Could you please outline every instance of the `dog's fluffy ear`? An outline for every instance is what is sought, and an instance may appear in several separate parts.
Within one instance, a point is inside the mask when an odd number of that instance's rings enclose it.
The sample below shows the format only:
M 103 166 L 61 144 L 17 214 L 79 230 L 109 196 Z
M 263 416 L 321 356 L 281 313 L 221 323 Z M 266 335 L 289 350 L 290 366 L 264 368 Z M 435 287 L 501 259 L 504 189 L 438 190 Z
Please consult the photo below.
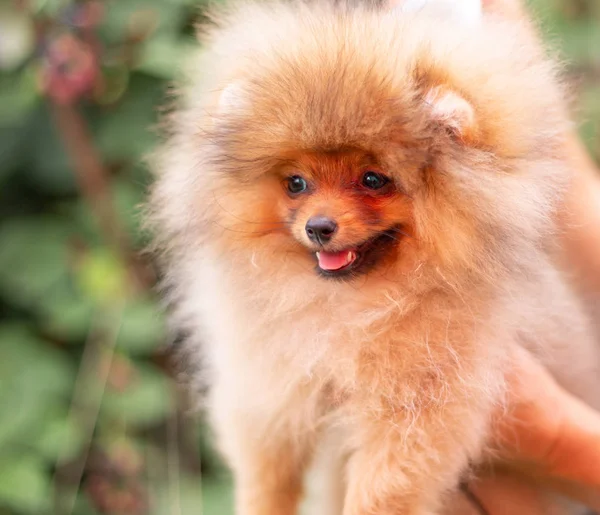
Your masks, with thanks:
M 403 12 L 421 12 L 448 19 L 452 19 L 466 25 L 476 25 L 481 21 L 482 15 L 482 0 L 401 0 L 398 9 Z
M 474 142 L 478 131 L 476 116 L 473 106 L 464 97 L 445 86 L 434 86 L 427 91 L 425 95 L 424 100 L 430 112 L 430 116 L 433 122 L 442 127 L 455 138 L 466 144 Z

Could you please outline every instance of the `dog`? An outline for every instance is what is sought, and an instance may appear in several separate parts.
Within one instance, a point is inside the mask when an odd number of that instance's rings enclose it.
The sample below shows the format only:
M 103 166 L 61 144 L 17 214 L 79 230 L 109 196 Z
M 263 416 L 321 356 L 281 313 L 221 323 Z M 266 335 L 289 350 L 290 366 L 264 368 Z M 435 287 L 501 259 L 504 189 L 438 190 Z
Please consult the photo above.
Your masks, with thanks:
M 410 1 L 396 9 L 351 1 L 238 2 L 213 11 L 210 25 L 201 29 L 202 48 L 190 66 L 162 145 L 151 160 L 157 178 L 151 194 L 149 219 L 167 287 L 165 296 L 172 307 L 172 325 L 190 335 L 185 346 L 187 363 L 203 365 L 196 381 L 211 385 L 206 404 L 220 449 L 234 472 L 238 515 L 283 515 L 296 513 L 302 494 L 303 475 L 322 436 L 332 430 L 344 462 L 343 515 L 432 515 L 440 512 L 446 495 L 484 458 L 492 413 L 501 404 L 512 350 L 521 347 L 536 355 L 564 386 L 594 406 L 600 406 L 597 347 L 588 311 L 570 284 L 557 241 L 554 215 L 570 180 L 563 149 L 569 120 L 556 67 L 520 23 L 482 14 L 480 2 Z

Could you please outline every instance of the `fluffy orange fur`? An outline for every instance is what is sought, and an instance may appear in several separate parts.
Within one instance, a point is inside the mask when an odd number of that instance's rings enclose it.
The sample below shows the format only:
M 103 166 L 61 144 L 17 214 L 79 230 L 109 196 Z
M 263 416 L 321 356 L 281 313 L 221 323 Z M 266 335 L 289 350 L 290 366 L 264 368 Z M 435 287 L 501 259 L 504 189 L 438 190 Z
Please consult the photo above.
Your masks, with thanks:
M 221 448 L 235 474 L 238 515 L 282 515 L 294 513 L 302 491 L 302 476 L 323 433 L 335 429 L 341 454 L 347 458 L 344 515 L 430 515 L 439 511 L 441 500 L 482 457 L 492 409 L 502 402 L 503 379 L 512 346 L 521 345 L 538 354 L 566 387 L 598 406 L 597 357 L 587 317 L 557 263 L 552 216 L 568 178 L 561 153 L 566 117 L 553 66 L 520 25 L 487 15 L 478 26 L 461 27 L 451 20 L 341 2 L 314 1 L 285 3 L 272 0 L 262 3 L 239 3 L 218 13 L 202 37 L 205 45 L 192 67 L 177 110 L 171 120 L 171 135 L 155 157 L 157 180 L 151 202 L 151 220 L 163 260 L 174 325 L 189 334 L 188 359 L 204 365 L 201 380 L 210 383 L 208 407 Z M 326 279 L 315 268 L 315 252 L 351 249 L 388 230 L 389 239 L 364 272 Z M 338 231 L 324 247 L 306 238 L 305 223 L 314 215 L 325 215 L 337 221 Z M 367 169 L 391 178 L 382 191 L 366 191 L 359 182 Z M 286 191 L 288 177 L 298 175 L 306 179 L 309 189 L 295 196 Z

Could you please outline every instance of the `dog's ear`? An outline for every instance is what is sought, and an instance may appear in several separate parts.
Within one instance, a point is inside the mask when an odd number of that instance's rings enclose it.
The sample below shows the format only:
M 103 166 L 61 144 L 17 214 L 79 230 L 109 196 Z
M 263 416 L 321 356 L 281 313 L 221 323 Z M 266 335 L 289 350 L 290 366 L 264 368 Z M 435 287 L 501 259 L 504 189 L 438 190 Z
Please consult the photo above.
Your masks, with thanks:
M 424 101 L 429 111 L 429 115 L 432 122 L 444 129 L 456 139 L 465 144 L 473 143 L 477 137 L 478 127 L 475 110 L 469 101 L 458 93 L 446 86 L 434 86 L 427 90 L 424 97 Z
M 423 12 L 438 17 L 455 20 L 466 25 L 476 25 L 481 21 L 482 15 L 482 0 L 400 0 L 398 9 L 403 12 Z

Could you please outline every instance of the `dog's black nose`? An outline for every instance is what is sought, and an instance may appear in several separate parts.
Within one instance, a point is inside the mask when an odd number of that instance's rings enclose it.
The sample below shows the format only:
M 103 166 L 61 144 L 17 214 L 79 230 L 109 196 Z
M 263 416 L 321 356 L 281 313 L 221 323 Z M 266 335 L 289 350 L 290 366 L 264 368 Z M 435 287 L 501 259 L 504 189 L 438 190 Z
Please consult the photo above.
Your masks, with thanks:
M 316 243 L 323 244 L 330 240 L 337 229 L 337 223 L 333 220 L 324 216 L 314 216 L 309 219 L 305 228 L 307 234 L 310 240 Z

